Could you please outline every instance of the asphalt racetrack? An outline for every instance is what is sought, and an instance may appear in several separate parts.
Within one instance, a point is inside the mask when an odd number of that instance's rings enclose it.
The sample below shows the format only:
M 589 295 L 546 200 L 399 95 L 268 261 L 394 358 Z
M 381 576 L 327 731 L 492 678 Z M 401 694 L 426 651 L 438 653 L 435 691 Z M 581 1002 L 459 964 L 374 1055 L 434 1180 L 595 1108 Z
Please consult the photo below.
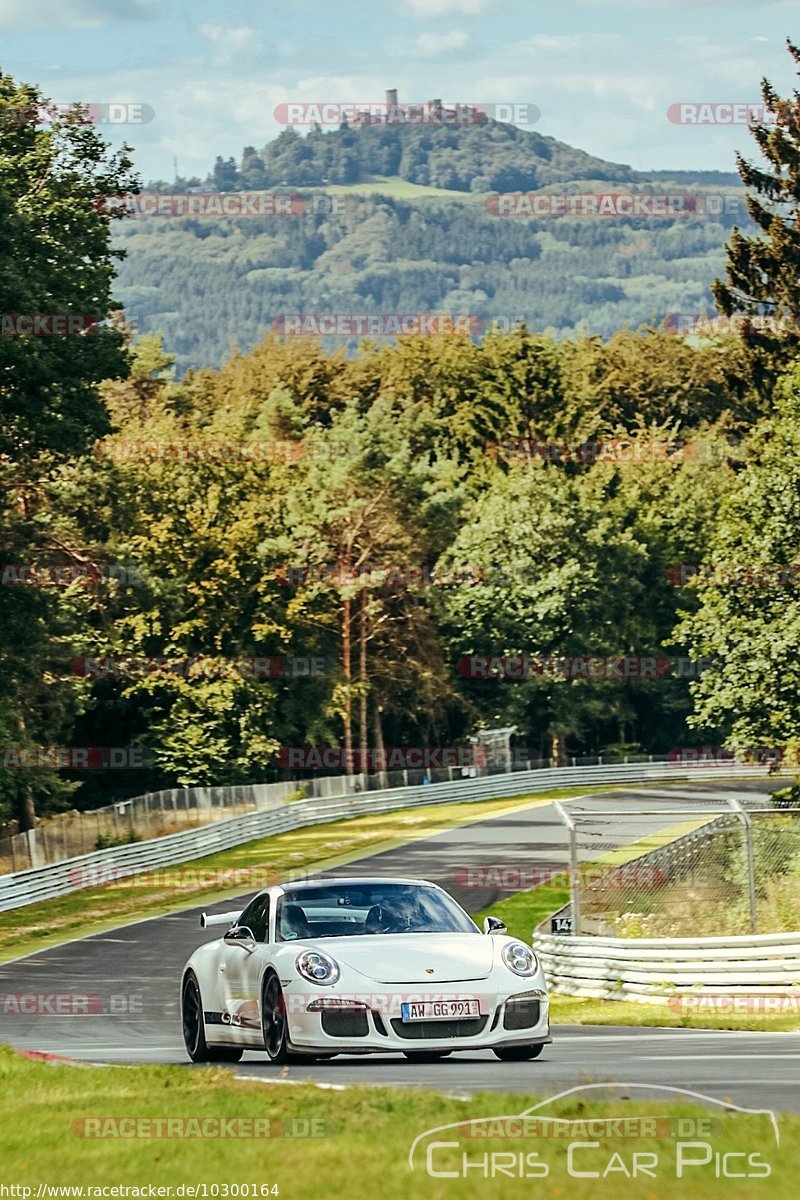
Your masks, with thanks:
M 329 1062 L 272 1067 L 262 1054 L 248 1052 L 234 1070 L 238 1075 L 267 1080 L 316 1081 L 330 1085 L 366 1084 L 430 1087 L 460 1095 L 481 1090 L 555 1092 L 586 1083 L 606 1081 L 685 1088 L 743 1106 L 800 1111 L 800 1034 L 553 1026 L 554 1043 L 534 1062 L 502 1063 L 490 1052 L 461 1053 L 434 1064 L 412 1064 L 400 1055 L 339 1057 Z M 200 930 L 198 908 L 178 914 L 151 919 L 42 951 L 0 966 L 0 993 L 7 995 L 90 994 L 98 1011 L 72 1015 L 0 1013 L 0 1041 L 15 1047 L 101 1063 L 182 1063 L 191 1069 L 182 1043 L 178 991 L 183 965 L 196 946 L 221 935 L 221 929 Z M 468 911 L 476 912 L 511 893 L 504 886 L 530 887 L 523 872 L 567 865 L 567 836 L 551 804 L 541 804 L 432 836 L 364 859 L 330 873 L 337 875 L 392 875 L 430 879 L 447 888 Z M 767 782 L 708 782 L 624 789 L 572 803 L 598 812 L 597 824 L 608 844 L 633 841 L 654 829 L 654 818 L 636 818 L 638 809 L 705 807 L 729 795 L 752 801 L 771 787 Z M 602 809 L 630 809 L 630 818 L 621 823 L 604 821 Z M 237 909 L 241 901 L 228 892 L 210 912 Z M 499 868 L 484 881 L 472 868 Z M 671 825 L 681 818 L 664 816 L 663 825 Z

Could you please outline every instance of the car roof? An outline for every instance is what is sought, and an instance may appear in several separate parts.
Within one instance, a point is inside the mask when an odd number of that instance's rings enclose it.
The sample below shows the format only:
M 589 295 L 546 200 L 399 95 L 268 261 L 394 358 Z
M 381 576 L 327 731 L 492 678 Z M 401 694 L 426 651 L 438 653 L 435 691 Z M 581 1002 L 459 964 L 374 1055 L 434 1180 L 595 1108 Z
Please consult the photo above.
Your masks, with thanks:
M 279 886 L 282 891 L 290 890 L 297 891 L 325 886 L 375 886 L 391 884 L 396 885 L 427 886 L 438 887 L 439 885 L 423 879 L 418 878 L 378 877 L 327 877 L 316 879 L 293 882 L 289 880 Z

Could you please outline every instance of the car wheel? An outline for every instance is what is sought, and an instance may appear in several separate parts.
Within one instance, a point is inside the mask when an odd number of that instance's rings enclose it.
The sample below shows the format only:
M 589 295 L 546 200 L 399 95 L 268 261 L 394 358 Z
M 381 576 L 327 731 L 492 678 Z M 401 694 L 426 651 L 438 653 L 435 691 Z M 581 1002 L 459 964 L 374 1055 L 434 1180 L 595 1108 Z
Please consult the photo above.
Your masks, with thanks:
M 410 1051 L 403 1053 L 407 1060 L 413 1063 L 424 1063 L 433 1062 L 448 1057 L 453 1051 Z
M 496 1057 L 502 1061 L 524 1061 L 534 1059 L 540 1056 L 544 1049 L 544 1043 L 525 1046 L 514 1046 L 495 1048 L 493 1051 Z
M 211 1047 L 206 1043 L 201 994 L 196 977 L 191 973 L 185 978 L 182 995 L 182 1022 L 184 1041 L 190 1060 L 196 1063 L 213 1062 L 239 1062 L 244 1050 L 233 1047 Z
M 272 1063 L 285 1064 L 290 1058 L 285 1002 L 279 980 L 275 974 L 269 974 L 265 980 L 262 991 L 262 1028 L 266 1052 Z

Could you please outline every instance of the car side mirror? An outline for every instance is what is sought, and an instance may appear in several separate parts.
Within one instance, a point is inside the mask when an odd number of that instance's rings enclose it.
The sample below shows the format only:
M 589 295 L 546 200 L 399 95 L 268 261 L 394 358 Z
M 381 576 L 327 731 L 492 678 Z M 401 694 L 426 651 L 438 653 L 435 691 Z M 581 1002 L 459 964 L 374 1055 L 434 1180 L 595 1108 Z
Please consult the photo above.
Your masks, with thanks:
M 224 942 L 229 945 L 239 945 L 246 949 L 251 950 L 255 948 L 255 938 L 251 928 L 244 926 L 235 926 L 224 934 Z
M 507 926 L 501 919 L 491 916 L 487 916 L 483 922 L 483 933 L 489 935 L 502 935 L 507 933 Z

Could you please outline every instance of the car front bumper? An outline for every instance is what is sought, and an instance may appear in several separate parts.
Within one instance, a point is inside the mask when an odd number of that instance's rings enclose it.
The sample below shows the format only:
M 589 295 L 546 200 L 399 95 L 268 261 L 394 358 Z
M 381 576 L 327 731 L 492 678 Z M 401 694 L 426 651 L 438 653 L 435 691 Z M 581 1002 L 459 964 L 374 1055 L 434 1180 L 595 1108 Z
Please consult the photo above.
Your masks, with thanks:
M 404 1000 L 431 1000 L 434 996 L 421 991 L 400 996 L 396 993 L 376 994 L 349 994 L 343 1004 L 335 991 L 327 991 L 327 999 L 340 1002 L 339 1006 L 308 1012 L 308 1005 L 323 998 L 322 994 L 288 988 L 285 993 L 289 1039 L 292 1048 L 299 1051 L 356 1054 L 413 1051 L 445 1051 L 486 1049 L 550 1042 L 548 997 L 545 989 L 521 981 L 520 989 L 488 992 L 483 981 L 474 984 L 460 983 L 449 990 L 440 986 L 435 993 L 435 1000 L 462 1000 L 467 992 L 480 1000 L 480 1017 L 403 1021 L 400 1008 Z

